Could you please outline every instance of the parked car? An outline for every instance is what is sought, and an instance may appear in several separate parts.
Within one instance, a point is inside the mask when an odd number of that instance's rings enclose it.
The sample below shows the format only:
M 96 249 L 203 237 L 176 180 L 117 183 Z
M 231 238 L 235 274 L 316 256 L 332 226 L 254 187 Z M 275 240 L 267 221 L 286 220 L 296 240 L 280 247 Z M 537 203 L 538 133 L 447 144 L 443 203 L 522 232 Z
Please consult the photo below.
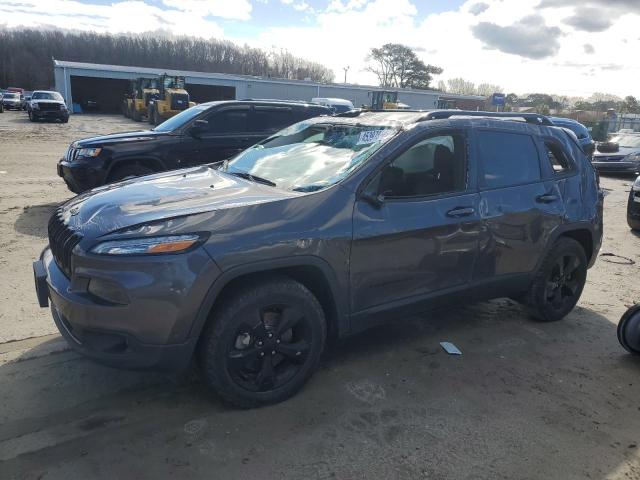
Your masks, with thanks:
M 156 172 L 220 161 L 230 157 L 274 133 L 284 127 L 308 118 L 332 113 L 328 108 L 307 103 L 275 101 L 221 101 L 201 104 L 183 111 L 151 130 L 122 133 L 84 139 L 73 143 L 58 164 L 58 173 L 65 181 L 70 190 L 77 193 L 126 178 L 140 176 Z
M 5 92 L 3 95 L 2 101 L 4 109 L 11 110 L 21 110 L 21 105 L 20 94 L 16 92 Z
M 25 91 L 22 98 L 22 110 L 27 110 L 28 105 L 31 100 L 32 94 L 34 92 L 29 91 Z
M 28 105 L 27 110 L 30 122 L 34 122 L 42 119 L 49 120 L 59 120 L 63 123 L 67 123 L 69 119 L 69 111 L 62 96 L 58 92 L 52 91 L 45 91 L 39 90 L 32 93 L 31 100 Z
M 202 166 L 124 181 L 79 195 L 59 208 L 49 222 L 49 246 L 34 264 L 38 300 L 44 308 L 50 300 L 53 320 L 74 350 L 101 362 L 119 367 L 182 369 L 196 356 L 206 384 L 226 400 L 243 408 L 281 401 L 297 392 L 318 366 L 328 336 L 341 338 L 382 322 L 438 306 L 505 296 L 520 298 L 542 322 L 563 319 L 576 305 L 602 242 L 602 198 L 594 168 L 572 136 L 540 115 L 523 115 L 531 124 L 489 118 L 510 115 L 472 112 L 441 111 L 437 112 L 352 112 L 343 116 L 313 118 L 285 129 L 216 167 Z
M 640 133 L 625 133 L 627 134 L 616 135 L 609 142 L 598 143 L 592 159 L 593 165 L 599 172 L 607 173 L 640 174 Z
M 346 111 L 354 110 L 355 107 L 351 101 L 345 99 L 335 98 L 324 98 L 318 97 L 316 98 L 312 98 L 312 102 L 325 106 L 331 109 L 334 113 L 338 114 L 348 112 Z
M 627 209 L 627 220 L 629 227 L 633 230 L 640 231 L 640 176 L 636 178 L 636 179 L 631 188 L 628 200 Z
M 3 113 L 4 111 L 4 105 L 3 100 L 4 92 L 0 92 L 0 113 Z
M 562 127 L 567 128 L 574 132 L 577 137 L 579 143 L 588 157 L 592 156 L 595 149 L 595 143 L 587 127 L 577 121 L 571 119 L 558 117 L 549 117 L 553 124 Z

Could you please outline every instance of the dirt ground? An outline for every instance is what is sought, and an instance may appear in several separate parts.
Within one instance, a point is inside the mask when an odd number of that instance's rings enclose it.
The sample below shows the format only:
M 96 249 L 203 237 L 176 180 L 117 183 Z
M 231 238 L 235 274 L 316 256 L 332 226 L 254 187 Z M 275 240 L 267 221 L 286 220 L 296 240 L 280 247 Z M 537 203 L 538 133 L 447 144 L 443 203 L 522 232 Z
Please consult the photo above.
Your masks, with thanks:
M 405 318 L 330 347 L 320 370 L 299 395 L 283 404 L 250 411 L 229 409 L 205 393 L 191 372 L 178 376 L 119 371 L 99 366 L 69 351 L 56 332 L 48 310 L 37 308 L 30 263 L 46 244 L 46 221 L 56 205 L 72 196 L 56 173 L 55 164 L 71 141 L 86 136 L 135 129 L 137 124 L 118 116 L 74 115 L 68 124 L 29 124 L 25 113 L 0 113 L 0 478 L 41 479 L 133 478 L 282 479 L 640 479 L 640 360 L 625 353 L 617 343 L 615 327 L 626 306 L 640 300 L 637 283 L 640 271 L 640 238 L 629 231 L 624 217 L 630 178 L 603 178 L 606 198 L 604 253 L 593 268 L 578 308 L 563 322 L 544 324 L 532 322 L 519 305 L 505 299 Z M 450 357 L 439 348 L 439 341 L 453 341 L 464 354 Z

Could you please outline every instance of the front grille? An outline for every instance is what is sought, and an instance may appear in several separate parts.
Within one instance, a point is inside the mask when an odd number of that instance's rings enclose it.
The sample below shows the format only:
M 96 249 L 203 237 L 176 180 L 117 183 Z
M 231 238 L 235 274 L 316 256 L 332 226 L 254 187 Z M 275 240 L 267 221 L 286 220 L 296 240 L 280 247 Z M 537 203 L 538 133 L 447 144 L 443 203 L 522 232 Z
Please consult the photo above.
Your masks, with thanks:
M 60 104 L 50 103 L 38 103 L 39 109 L 42 111 L 59 111 L 60 109 Z
M 62 218 L 62 210 L 58 209 L 51 217 L 48 224 L 48 232 L 50 249 L 58 266 L 69 279 L 71 276 L 71 268 L 72 250 L 81 240 L 82 236 L 69 228 L 64 222 Z
M 74 147 L 69 147 L 67 151 L 65 156 L 65 160 L 69 162 L 73 162 L 77 157 L 79 149 L 73 148 Z
M 176 94 L 172 94 L 171 99 L 171 110 L 186 110 L 189 106 L 189 98 L 188 94 L 180 93 Z

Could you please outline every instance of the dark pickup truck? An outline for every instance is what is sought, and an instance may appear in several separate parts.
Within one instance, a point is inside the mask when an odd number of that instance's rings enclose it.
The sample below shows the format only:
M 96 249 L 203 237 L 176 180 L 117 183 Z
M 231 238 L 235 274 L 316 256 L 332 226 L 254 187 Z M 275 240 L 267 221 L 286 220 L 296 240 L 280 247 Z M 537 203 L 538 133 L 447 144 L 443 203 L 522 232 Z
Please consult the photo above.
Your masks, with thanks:
M 129 132 L 85 139 L 74 142 L 58 164 L 58 173 L 64 180 L 71 191 L 78 193 L 106 184 L 132 177 L 220 161 L 229 158 L 287 126 L 312 117 L 332 114 L 329 108 L 314 104 L 299 102 L 269 101 L 221 101 L 205 103 L 190 108 L 173 117 L 151 130 Z

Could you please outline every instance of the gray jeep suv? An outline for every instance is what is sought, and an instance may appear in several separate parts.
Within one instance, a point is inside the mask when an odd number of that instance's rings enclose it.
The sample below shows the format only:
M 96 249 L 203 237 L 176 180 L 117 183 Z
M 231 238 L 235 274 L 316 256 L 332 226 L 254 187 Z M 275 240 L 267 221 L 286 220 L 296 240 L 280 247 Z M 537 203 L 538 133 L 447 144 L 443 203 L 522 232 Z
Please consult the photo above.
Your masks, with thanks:
M 515 115 L 453 111 L 413 112 L 352 112 L 332 117 L 315 118 L 290 126 L 223 163 L 162 173 L 97 188 L 62 205 L 49 222 L 49 245 L 34 266 L 38 300 L 43 307 L 50 303 L 54 321 L 74 349 L 101 362 L 125 368 L 183 369 L 194 359 L 199 363 L 205 383 L 227 401 L 245 407 L 280 401 L 296 393 L 317 368 L 328 337 L 344 337 L 386 320 L 448 304 L 507 296 L 521 300 L 539 320 L 552 321 L 566 317 L 581 296 L 588 269 L 596 259 L 602 236 L 602 199 L 596 173 L 572 134 L 538 115 Z

